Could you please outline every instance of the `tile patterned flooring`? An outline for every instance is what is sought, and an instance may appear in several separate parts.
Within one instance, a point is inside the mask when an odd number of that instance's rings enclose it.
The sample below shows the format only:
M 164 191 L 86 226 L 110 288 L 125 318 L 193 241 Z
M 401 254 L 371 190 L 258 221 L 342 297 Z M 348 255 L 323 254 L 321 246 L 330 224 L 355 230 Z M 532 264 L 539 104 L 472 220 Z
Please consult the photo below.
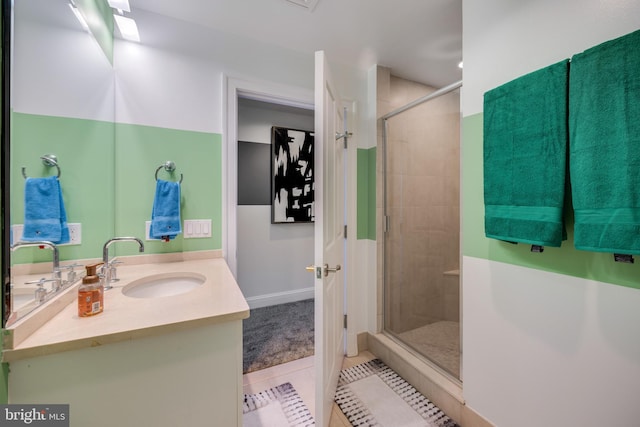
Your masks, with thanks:
M 262 370 L 249 373 L 243 376 L 243 389 L 245 394 L 256 393 L 281 384 L 286 382 L 290 382 L 304 401 L 311 413 L 315 416 L 315 383 L 314 356 L 297 360 L 284 364 Z M 351 425 L 338 406 L 334 403 L 330 423 L 330 427 L 351 427 Z M 354 357 L 345 357 L 343 364 L 343 369 L 349 368 L 358 364 L 366 362 L 375 358 L 375 356 L 369 352 L 365 351 Z

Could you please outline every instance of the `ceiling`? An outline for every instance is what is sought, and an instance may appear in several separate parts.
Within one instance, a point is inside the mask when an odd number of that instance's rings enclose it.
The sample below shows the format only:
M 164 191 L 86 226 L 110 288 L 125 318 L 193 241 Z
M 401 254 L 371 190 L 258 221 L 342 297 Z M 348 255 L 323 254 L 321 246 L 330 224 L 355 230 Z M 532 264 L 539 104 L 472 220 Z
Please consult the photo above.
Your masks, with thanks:
M 227 33 L 307 54 L 323 49 L 333 61 L 351 64 L 362 69 L 367 69 L 376 64 L 390 68 L 393 75 L 437 87 L 442 87 L 462 79 L 458 64 L 462 59 L 462 0 L 319 0 L 312 12 L 287 0 L 130 0 L 132 17 L 136 18 L 136 13 L 150 12 L 182 21 L 202 30 Z M 159 31 L 148 35 L 141 27 L 142 43 L 154 36 L 160 37 Z M 179 34 L 164 34 L 165 38 L 177 38 Z

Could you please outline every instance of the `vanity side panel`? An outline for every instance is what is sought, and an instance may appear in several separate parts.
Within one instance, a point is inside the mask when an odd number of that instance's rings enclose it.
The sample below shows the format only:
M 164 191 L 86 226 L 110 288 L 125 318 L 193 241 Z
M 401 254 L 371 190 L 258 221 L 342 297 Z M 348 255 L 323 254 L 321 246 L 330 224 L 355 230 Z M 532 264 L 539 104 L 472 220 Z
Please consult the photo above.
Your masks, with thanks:
M 238 320 L 161 335 L 12 362 L 9 377 L 9 403 L 70 404 L 70 426 L 75 427 L 90 426 L 97 427 L 154 425 L 172 427 L 178 425 L 212 425 L 241 426 L 242 370 L 242 321 Z

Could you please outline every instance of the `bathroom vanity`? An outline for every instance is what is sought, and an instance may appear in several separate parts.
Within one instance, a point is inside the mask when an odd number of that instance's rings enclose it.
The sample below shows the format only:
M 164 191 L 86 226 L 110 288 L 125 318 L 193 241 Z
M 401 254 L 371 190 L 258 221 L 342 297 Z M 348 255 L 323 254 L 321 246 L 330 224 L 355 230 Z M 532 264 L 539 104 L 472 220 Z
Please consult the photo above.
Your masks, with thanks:
M 114 288 L 104 292 L 104 312 L 88 318 L 78 318 L 77 301 L 72 290 L 70 301 L 37 328 L 28 323 L 39 316 L 28 316 L 5 330 L 3 360 L 10 364 L 8 387 L 9 403 L 54 404 L 70 404 L 70 426 L 203 426 L 207 425 L 242 426 L 242 320 L 249 316 L 249 307 L 223 258 L 183 260 L 187 253 L 120 258 L 126 262 L 118 268 L 119 281 L 113 283 Z

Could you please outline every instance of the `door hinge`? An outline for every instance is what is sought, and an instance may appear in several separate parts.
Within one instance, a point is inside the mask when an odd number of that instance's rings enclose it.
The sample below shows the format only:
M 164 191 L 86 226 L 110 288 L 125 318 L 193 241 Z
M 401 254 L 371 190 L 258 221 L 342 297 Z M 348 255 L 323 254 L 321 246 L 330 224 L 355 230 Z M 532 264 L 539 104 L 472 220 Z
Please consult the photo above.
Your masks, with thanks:
M 344 237 L 346 240 L 347 236 L 347 226 L 345 223 L 344 228 Z
M 347 314 L 344 314 L 343 322 L 344 328 L 345 329 L 347 329 L 348 322 L 348 318 Z

